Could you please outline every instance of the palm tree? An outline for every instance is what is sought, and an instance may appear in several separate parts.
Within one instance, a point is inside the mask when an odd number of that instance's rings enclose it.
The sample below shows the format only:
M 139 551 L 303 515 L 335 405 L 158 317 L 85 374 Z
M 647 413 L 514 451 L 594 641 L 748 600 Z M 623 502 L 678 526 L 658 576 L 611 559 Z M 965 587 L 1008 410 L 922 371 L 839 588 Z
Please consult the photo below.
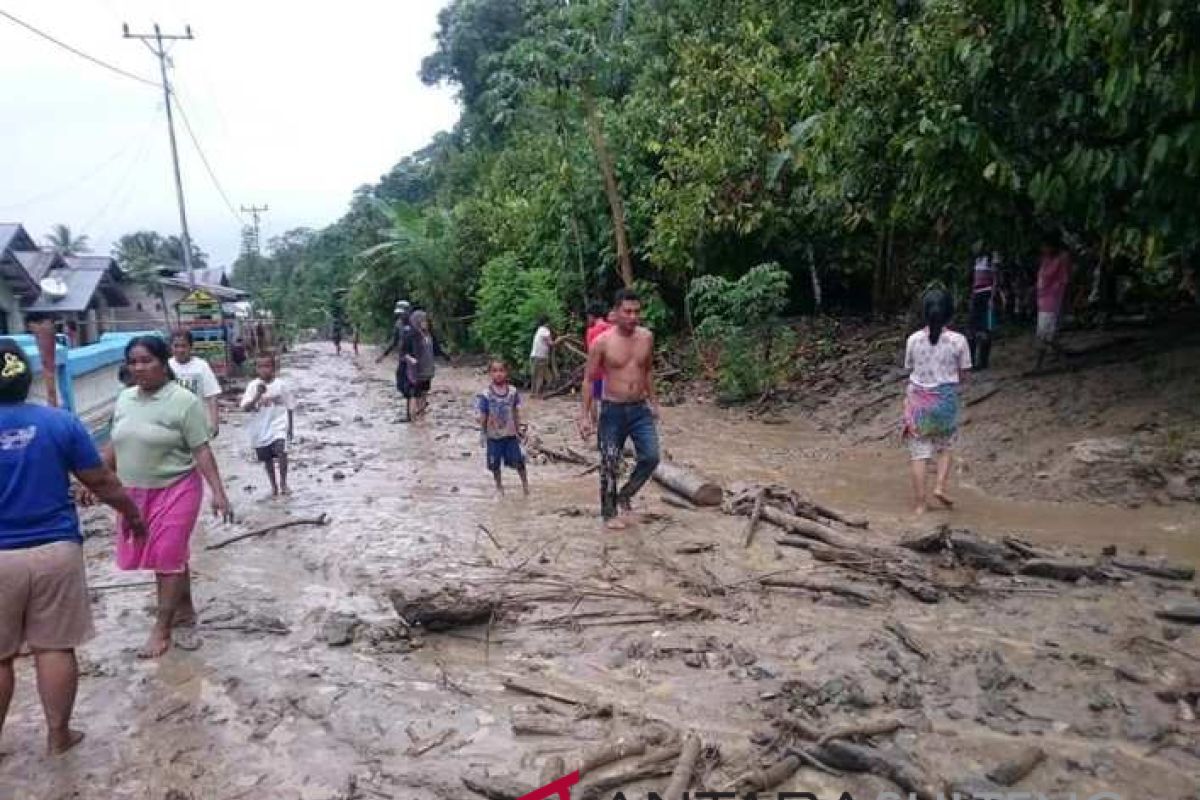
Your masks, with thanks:
M 45 240 L 48 247 L 63 256 L 72 256 L 90 252 L 87 235 L 74 236 L 69 226 L 62 224 L 56 224 L 46 236 Z

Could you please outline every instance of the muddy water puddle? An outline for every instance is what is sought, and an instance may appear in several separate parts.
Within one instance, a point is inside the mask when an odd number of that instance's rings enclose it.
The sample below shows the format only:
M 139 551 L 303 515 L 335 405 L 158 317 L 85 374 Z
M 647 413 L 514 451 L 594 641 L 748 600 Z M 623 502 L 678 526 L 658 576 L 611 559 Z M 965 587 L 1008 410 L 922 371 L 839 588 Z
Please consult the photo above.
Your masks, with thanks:
M 1164 635 L 1153 608 L 1191 590 L 1148 580 L 1113 586 L 1033 585 L 988 596 L 987 603 L 952 599 L 928 606 L 891 590 L 869 609 L 820 592 L 762 590 L 754 577 L 768 573 L 867 585 L 872 581 L 774 545 L 774 531 L 760 530 L 754 547 L 742 547 L 744 519 L 665 506 L 652 485 L 643 497 L 657 517 L 629 534 L 602 534 L 595 516 L 597 482 L 582 466 L 534 463 L 532 498 L 522 498 L 513 474 L 505 498 L 494 498 L 470 409 L 483 375 L 452 369 L 439 376 L 429 419 L 403 424 L 386 370 L 309 347 L 291 356 L 283 375 L 304 392 L 294 456 L 293 498 L 263 501 L 266 479 L 247 454 L 236 413 L 217 445 L 240 523 L 206 526 L 192 545 L 203 647 L 146 664 L 132 656 L 150 624 L 151 599 L 145 587 L 96 591 L 97 639 L 86 647 L 77 721 L 90 738 L 65 758 L 40 756 L 41 721 L 27 664 L 20 666 L 18 694 L 0 745 L 0 799 L 14 798 L 216 798 L 463 798 L 462 774 L 479 770 L 532 783 L 549 754 L 573 758 L 611 737 L 634 734 L 653 722 L 699 731 L 722 755 L 703 775 L 708 788 L 722 788 L 744 770 L 782 756 L 759 743 L 779 719 L 800 718 L 820 727 L 885 715 L 902 717 L 906 728 L 879 746 L 903 752 L 942 779 L 974 772 L 1030 742 L 1041 742 L 1050 758 L 1026 786 L 1046 791 L 1155 790 L 1155 796 L 1182 797 L 1196 786 L 1195 731 L 1151 691 L 1185 674 L 1189 661 L 1169 651 L 1130 645 L 1136 634 Z M 691 406 L 666 410 L 663 445 L 677 458 L 722 478 L 787 484 L 872 518 L 871 540 L 917 526 L 900 513 L 907 488 L 900 453 L 862 452 L 835 458 L 832 440 L 798 422 L 775 426 L 746 423 L 730 412 Z M 1037 540 L 1145 546 L 1166 553 L 1195 556 L 1187 521 L 1160 509 L 1126 511 L 992 501 L 967 484 L 953 519 L 986 534 L 1018 532 Z M 442 585 L 507 598 L 495 618 L 446 632 L 412 634 L 398 629 L 389 593 Z M 876 776 L 834 778 L 805 769 L 780 788 L 869 797 L 896 787 Z M 573 405 L 549 400 L 528 403 L 528 420 L 540 436 L 571 442 Z M 105 587 L 142 578 L 115 572 L 107 533 L 87 541 L 90 582 Z M 292 528 L 209 552 L 203 545 L 282 519 L 313 517 L 327 512 L 333 524 Z M 504 689 L 507 677 L 586 700 L 586 708 Z M 926 658 L 907 649 L 885 626 L 899 619 L 927 647 Z M 1112 674 L 1118 661 L 1153 676 L 1149 685 L 1120 682 Z M 1185 629 L 1172 631 L 1174 647 L 1200 653 L 1200 635 Z M 693 556 L 676 551 L 697 541 L 717 545 Z

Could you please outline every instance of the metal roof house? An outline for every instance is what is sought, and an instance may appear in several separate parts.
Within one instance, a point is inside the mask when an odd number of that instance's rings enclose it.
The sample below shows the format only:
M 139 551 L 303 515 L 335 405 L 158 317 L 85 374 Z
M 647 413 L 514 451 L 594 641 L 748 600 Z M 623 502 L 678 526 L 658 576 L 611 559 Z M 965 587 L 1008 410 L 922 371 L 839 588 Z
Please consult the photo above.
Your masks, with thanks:
M 53 251 L 39 249 L 21 225 L 0 223 L 0 301 L 1 333 L 21 333 L 28 319 L 52 319 L 60 333 L 65 333 L 74 346 L 97 341 L 113 320 L 112 310 L 129 304 L 121 283 L 124 277 L 112 257 L 100 255 L 63 256 Z

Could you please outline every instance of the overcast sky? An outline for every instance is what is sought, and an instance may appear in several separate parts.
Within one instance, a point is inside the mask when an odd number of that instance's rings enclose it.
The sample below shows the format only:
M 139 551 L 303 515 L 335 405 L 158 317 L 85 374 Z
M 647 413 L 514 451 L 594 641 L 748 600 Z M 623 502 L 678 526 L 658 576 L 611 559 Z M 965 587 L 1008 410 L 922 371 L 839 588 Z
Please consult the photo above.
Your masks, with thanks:
M 333 4 L 275 0 L 0 0 L 0 8 L 74 47 L 129 72 L 158 81 L 158 60 L 139 42 L 121 38 L 122 22 L 141 33 L 157 22 L 168 33 L 190 24 L 196 39 L 173 45 L 173 83 L 197 138 L 234 208 L 253 203 L 270 205 L 263 224 L 264 239 L 298 226 L 322 227 L 334 221 L 345 211 L 354 188 L 376 180 L 403 156 L 423 146 L 436 131 L 452 127 L 458 113 L 450 89 L 425 87 L 416 75 L 422 58 L 432 50 L 437 12 L 445 0 L 341 0 Z M 50 226 L 60 222 L 90 236 L 94 251 L 106 253 L 121 234 L 142 228 L 177 234 L 179 225 L 161 91 L 114 74 L 68 53 L 0 16 L 0 222 L 20 222 L 39 243 Z M 221 198 L 178 119 L 177 130 L 191 235 L 215 266 L 231 264 L 238 254 L 241 224 Z

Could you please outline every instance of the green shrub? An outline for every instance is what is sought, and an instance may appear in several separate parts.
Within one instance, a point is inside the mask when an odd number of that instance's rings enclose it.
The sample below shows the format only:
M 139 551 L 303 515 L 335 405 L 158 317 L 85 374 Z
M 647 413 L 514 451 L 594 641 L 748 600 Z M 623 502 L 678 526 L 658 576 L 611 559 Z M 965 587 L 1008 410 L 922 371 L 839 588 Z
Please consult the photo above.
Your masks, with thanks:
M 777 387 L 790 373 L 796 342 L 795 333 L 778 321 L 779 314 L 786 305 L 790 276 L 773 262 L 756 266 L 735 282 L 719 276 L 703 276 L 692 281 L 688 297 L 702 351 L 709 354 L 708 369 L 715 374 L 719 398 L 727 402 L 738 402 L 757 398 Z
M 492 259 L 484 265 L 479 286 L 476 293 L 477 313 L 472 332 L 490 354 L 504 358 L 514 374 L 525 374 L 529 351 L 539 318 L 543 315 L 549 318 L 556 331 L 561 331 L 566 317 L 562 299 L 557 295 L 555 273 L 548 269 L 524 269 L 514 256 L 507 254 Z

